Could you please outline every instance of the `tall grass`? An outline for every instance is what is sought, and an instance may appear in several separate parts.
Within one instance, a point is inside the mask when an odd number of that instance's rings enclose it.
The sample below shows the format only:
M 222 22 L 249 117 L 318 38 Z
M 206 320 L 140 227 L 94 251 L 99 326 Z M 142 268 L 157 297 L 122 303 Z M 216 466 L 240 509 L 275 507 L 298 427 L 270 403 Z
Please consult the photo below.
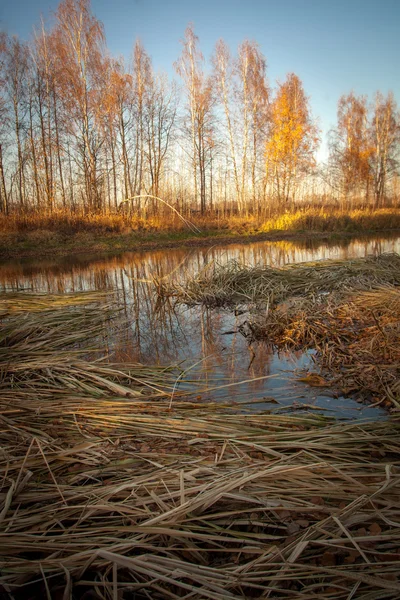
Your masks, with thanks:
M 277 231 L 293 231 L 297 232 L 301 231 L 334 232 L 357 232 L 380 231 L 400 229 L 400 210 L 395 208 L 389 208 L 385 209 L 358 209 L 345 212 L 337 210 L 315 209 L 298 210 L 298 211 L 285 213 L 267 220 L 260 227 L 260 231 L 266 232 Z
M 248 234 L 267 233 L 276 231 L 293 232 L 305 231 L 316 232 L 361 232 L 400 229 L 400 209 L 396 208 L 376 209 L 359 209 L 346 212 L 337 209 L 315 208 L 310 207 L 290 212 L 278 213 L 267 220 L 257 215 L 224 215 L 215 211 L 208 212 L 204 215 L 188 213 L 189 220 L 204 232 L 215 230 L 231 234 Z M 22 214 L 14 213 L 8 216 L 0 215 L 0 229 L 1 233 L 29 235 L 39 231 L 43 237 L 51 238 L 52 233 L 71 235 L 84 232 L 90 234 L 102 235 L 119 234 L 126 235 L 136 232 L 140 233 L 165 231 L 172 232 L 189 231 L 180 218 L 170 211 L 164 210 L 159 214 L 146 216 L 114 213 L 96 214 L 72 213 L 59 210 L 51 213 L 35 212 Z
M 13 233 L 26 233 L 33 232 L 38 230 L 50 232 L 56 232 L 64 235 L 85 232 L 101 234 L 118 233 L 129 233 L 132 229 L 141 230 L 149 230 L 159 228 L 159 219 L 150 217 L 146 220 L 140 217 L 136 217 L 113 213 L 98 214 L 92 213 L 75 213 L 60 210 L 49 213 L 43 212 L 39 213 L 35 212 L 22 214 L 14 213 L 8 216 L 0 215 L 0 227 L 2 231 Z

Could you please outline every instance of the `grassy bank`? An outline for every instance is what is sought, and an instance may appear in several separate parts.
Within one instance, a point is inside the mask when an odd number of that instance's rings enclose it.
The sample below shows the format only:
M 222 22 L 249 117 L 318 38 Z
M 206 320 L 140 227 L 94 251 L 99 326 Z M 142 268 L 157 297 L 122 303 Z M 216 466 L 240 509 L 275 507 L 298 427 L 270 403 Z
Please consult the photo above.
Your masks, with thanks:
M 201 233 L 193 233 L 176 215 L 145 219 L 114 214 L 104 215 L 82 215 L 62 213 L 0 216 L 0 254 L 3 258 L 17 256 L 35 256 L 57 254 L 115 252 L 162 247 L 180 246 L 188 243 L 199 246 L 243 240 L 293 239 L 308 236 L 352 235 L 400 230 L 400 208 L 374 210 L 355 210 L 345 213 L 331 209 L 306 209 L 278 215 L 268 219 L 261 219 L 255 216 L 241 217 L 221 217 L 214 213 L 203 216 L 188 216 Z
M 250 308 L 250 314 L 240 330 L 250 341 L 263 339 L 280 349 L 302 350 L 314 349 L 320 366 L 331 382 L 347 394 L 361 392 L 363 399 L 400 409 L 400 255 L 394 254 L 374 257 L 289 265 L 279 269 L 266 266 L 249 267 L 233 262 L 222 267 L 212 266 L 184 284 L 161 281 L 159 285 L 160 298 L 190 305 L 201 304 L 210 307 L 228 306 L 232 308 L 243 306 Z
M 0 589 L 2 597 L 17 600 L 42 598 L 128 600 L 182 598 L 223 600 L 244 598 L 321 599 L 332 600 L 398 598 L 400 587 L 400 474 L 400 424 L 394 416 L 378 423 L 339 423 L 314 415 L 295 417 L 267 414 L 237 416 L 229 405 L 203 404 L 175 394 L 176 370 L 88 361 L 84 354 L 98 347 L 108 327 L 118 325 L 108 298 L 91 295 L 52 296 L 4 295 L 0 299 L 1 328 L 0 345 L 1 386 L 0 403 Z

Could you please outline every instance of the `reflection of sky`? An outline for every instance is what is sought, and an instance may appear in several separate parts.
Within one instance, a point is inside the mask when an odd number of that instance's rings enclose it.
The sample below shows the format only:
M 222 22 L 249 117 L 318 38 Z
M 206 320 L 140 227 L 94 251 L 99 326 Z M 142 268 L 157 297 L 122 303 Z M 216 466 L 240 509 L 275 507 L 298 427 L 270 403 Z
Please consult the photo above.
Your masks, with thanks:
M 349 399 L 338 399 L 316 388 L 311 388 L 296 380 L 301 369 L 314 369 L 311 356 L 299 353 L 288 356 L 279 356 L 260 343 L 249 348 L 244 337 L 235 331 L 246 318 L 246 314 L 236 317 L 227 310 L 207 311 L 201 308 L 176 307 L 172 310 L 156 310 L 156 298 L 151 280 L 155 276 L 159 278 L 170 274 L 182 282 L 214 262 L 222 264 L 234 258 L 248 265 L 263 264 L 278 266 L 290 263 L 330 258 L 349 258 L 385 252 L 400 252 L 400 239 L 372 240 L 347 241 L 345 245 L 337 245 L 278 242 L 261 242 L 200 249 L 173 249 L 136 253 L 125 253 L 117 257 L 90 260 L 78 257 L 57 261 L 20 261 L 4 265 L 0 270 L 0 289 L 23 289 L 46 292 L 63 292 L 89 290 L 109 290 L 115 293 L 129 323 L 129 328 L 112 339 L 115 359 L 164 364 L 181 363 L 187 371 L 185 378 L 200 380 L 208 387 L 217 388 L 204 399 L 211 397 L 224 401 L 254 401 L 242 410 L 257 411 L 268 409 L 281 410 L 286 406 L 304 403 L 326 409 L 322 414 L 339 414 L 347 417 L 380 415 L 379 410 L 365 407 Z M 261 401 L 270 396 L 277 400 L 278 405 Z M 231 383 L 250 379 L 257 380 L 236 386 Z

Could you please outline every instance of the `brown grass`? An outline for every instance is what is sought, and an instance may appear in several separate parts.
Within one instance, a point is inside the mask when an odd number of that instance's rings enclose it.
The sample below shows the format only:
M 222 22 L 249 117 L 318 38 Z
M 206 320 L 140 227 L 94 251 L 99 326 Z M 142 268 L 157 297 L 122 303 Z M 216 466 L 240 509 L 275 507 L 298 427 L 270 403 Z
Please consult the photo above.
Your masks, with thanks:
M 292 264 L 279 268 L 263 265 L 247 266 L 237 261 L 230 261 L 222 266 L 210 263 L 194 277 L 185 279 L 184 284 L 163 280 L 159 282 L 159 297 L 170 297 L 179 302 L 191 305 L 200 304 L 210 307 L 255 303 L 259 302 L 270 307 L 290 297 L 321 294 L 337 291 L 369 289 L 377 285 L 384 284 L 400 285 L 400 256 L 396 254 L 383 254 L 376 257 L 359 258 L 350 260 L 331 260 Z
M 397 423 L 337 425 L 292 417 L 219 415 L 209 408 L 179 406 L 171 414 L 158 404 L 150 413 L 136 403 L 107 400 L 88 406 L 77 398 L 63 398 L 63 411 L 51 400 L 41 406 L 43 414 L 20 412 L 20 405 L 9 411 L 0 440 L 7 453 L 1 464 L 3 483 L 0 543 L 1 584 L 17 598 L 46 597 L 46 586 L 52 598 L 60 594 L 81 598 L 87 589 L 96 591 L 100 598 L 150 598 L 185 598 L 190 591 L 193 598 L 237 598 L 290 597 L 346 599 L 353 591 L 355 598 L 365 598 L 367 593 L 394 599 L 398 597 L 400 556 L 398 451 L 400 430 Z
M 308 299 L 290 300 L 279 305 L 264 318 L 249 320 L 243 328 L 244 334 L 252 339 L 265 339 L 278 348 L 303 349 L 313 349 L 317 351 L 318 365 L 333 384 L 346 394 L 359 394 L 366 400 L 389 407 L 396 411 L 400 411 L 400 289 L 387 286 L 383 286 L 369 291 L 351 293 L 345 296 L 334 294 L 323 300 Z
M 219 231 L 239 235 L 266 233 L 274 231 L 297 232 L 302 231 L 325 232 L 357 232 L 380 231 L 400 229 L 400 208 L 376 209 L 358 209 L 345 212 L 334 208 L 312 208 L 306 207 L 294 211 L 278 212 L 268 219 L 255 215 L 224 215 L 215 211 L 209 211 L 203 216 L 197 213 L 184 213 L 187 218 L 202 231 Z M 145 215 L 109 212 L 98 214 L 73 213 L 61 210 L 24 213 L 15 212 L 7 216 L 0 214 L 0 229 L 1 233 L 32 235 L 35 231 L 44 238 L 50 238 L 52 234 L 71 235 L 84 232 L 92 234 L 128 234 L 133 231 L 144 232 L 158 232 L 167 231 L 171 232 L 188 231 L 184 222 L 170 210 L 164 207 L 158 213 Z

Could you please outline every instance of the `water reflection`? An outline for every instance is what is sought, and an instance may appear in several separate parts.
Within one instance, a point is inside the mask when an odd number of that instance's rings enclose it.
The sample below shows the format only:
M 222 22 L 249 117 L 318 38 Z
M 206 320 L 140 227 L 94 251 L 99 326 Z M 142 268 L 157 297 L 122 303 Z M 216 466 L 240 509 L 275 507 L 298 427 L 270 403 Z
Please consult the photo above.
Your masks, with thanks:
M 280 403 L 272 406 L 279 409 L 295 402 L 311 404 L 342 416 L 379 416 L 377 409 L 362 407 L 354 401 L 333 398 L 329 393 L 322 394 L 296 381 L 295 371 L 312 366 L 312 356 L 300 353 L 287 356 L 277 356 L 263 344 L 248 346 L 244 338 L 236 332 L 245 316 L 236 316 L 225 310 L 208 311 L 198 308 L 176 307 L 172 310 L 159 309 L 151 279 L 172 276 L 183 281 L 214 262 L 221 264 L 233 259 L 252 265 L 259 264 L 282 266 L 289 263 L 332 258 L 350 258 L 385 252 L 400 252 L 400 239 L 365 238 L 327 244 L 314 241 L 292 242 L 262 242 L 194 249 L 190 248 L 170 249 L 146 252 L 126 253 L 110 258 L 98 257 L 86 258 L 81 256 L 57 259 L 9 261 L 0 268 L 0 289 L 55 293 L 94 290 L 108 290 L 114 294 L 130 325 L 113 338 L 111 348 L 114 359 L 164 364 L 180 362 L 188 369 L 187 378 L 201 379 L 207 387 L 221 387 L 211 393 L 216 397 L 237 401 L 258 400 L 259 404 L 250 404 L 246 410 L 271 409 L 268 397 L 274 397 Z M 237 380 L 259 379 L 236 387 L 231 385 Z

